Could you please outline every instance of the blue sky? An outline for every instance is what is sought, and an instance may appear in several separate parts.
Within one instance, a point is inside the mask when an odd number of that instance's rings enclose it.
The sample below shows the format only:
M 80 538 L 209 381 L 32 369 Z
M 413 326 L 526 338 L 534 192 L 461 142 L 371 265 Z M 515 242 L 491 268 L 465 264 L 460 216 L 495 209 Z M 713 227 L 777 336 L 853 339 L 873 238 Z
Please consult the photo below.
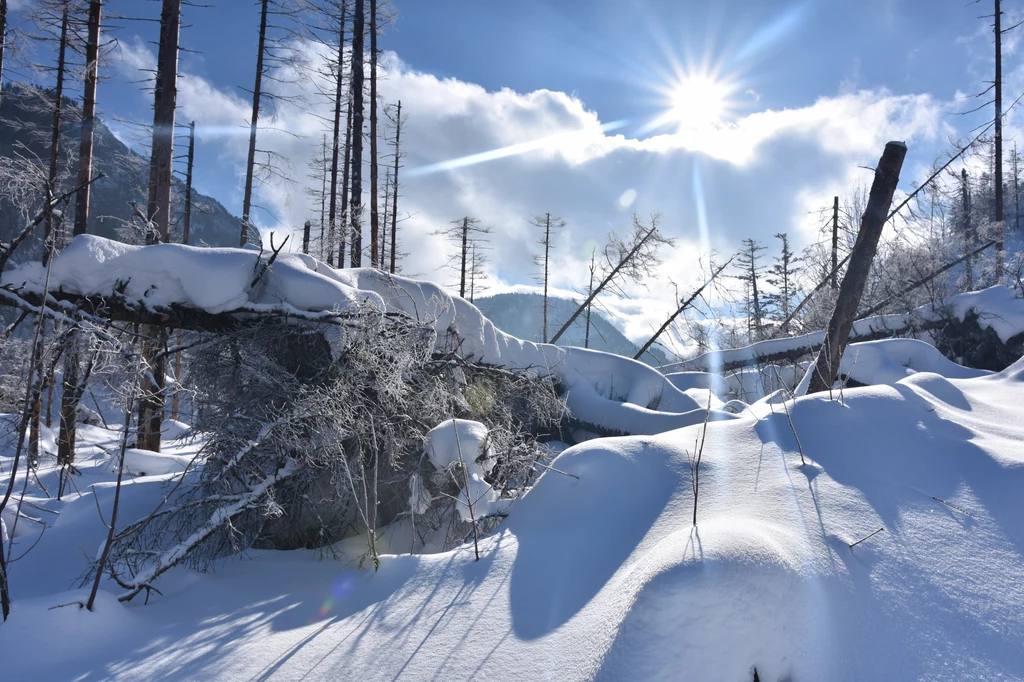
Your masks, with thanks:
M 389 53 L 382 70 L 382 100 L 401 100 L 409 116 L 402 204 L 408 272 L 445 280 L 435 269 L 445 258 L 445 245 L 429 233 L 467 213 L 496 228 L 491 277 L 495 290 L 533 283 L 534 234 L 526 221 L 533 214 L 551 210 L 569 222 L 556 244 L 556 286 L 567 291 L 581 282 L 590 251 L 610 229 L 628 229 L 630 212 L 662 211 L 664 229 L 680 242 L 656 282 L 614 307 L 629 334 L 639 337 L 672 306 L 670 279 L 684 286 L 700 276 L 694 266 L 711 249 L 728 254 L 746 236 L 771 244 L 775 232 L 788 231 L 798 248 L 818 238 L 816 209 L 871 177 L 869 172 L 887 139 L 906 139 L 910 148 L 901 186 L 906 189 L 960 136 L 992 115 L 986 111 L 962 118 L 963 94 L 980 90 L 992 67 L 988 2 L 966 6 L 962 0 L 719 0 L 556 1 L 396 0 L 399 16 L 379 42 Z M 259 5 L 249 0 L 212 0 L 212 8 L 186 8 L 180 43 L 192 51 L 181 55 L 180 121 L 195 119 L 202 132 L 197 150 L 197 186 L 239 213 L 249 104 L 243 88 L 252 85 Z M 302 191 L 307 162 L 320 141 L 327 104 L 307 85 L 277 87 L 308 98 L 302 105 L 282 106 L 269 124 L 299 137 L 268 130 L 259 142 L 291 160 L 294 185 L 266 185 L 258 191 L 261 225 L 278 231 L 300 224 L 312 211 Z M 150 99 L 137 82 L 140 67 L 153 62 L 156 27 L 151 23 L 117 22 L 122 49 L 106 70 L 98 101 L 106 116 L 146 122 Z M 1004 52 L 1008 101 L 1024 90 L 1016 36 L 1010 35 Z M 159 2 L 108 0 L 108 12 L 158 17 Z M 511 147 L 487 163 L 444 166 L 453 159 Z M 1006 2 L 1007 24 L 1014 22 L 1015 3 Z M 320 58 L 316 48 L 304 46 L 307 57 Z M 1016 135 L 1011 114 L 1007 137 Z

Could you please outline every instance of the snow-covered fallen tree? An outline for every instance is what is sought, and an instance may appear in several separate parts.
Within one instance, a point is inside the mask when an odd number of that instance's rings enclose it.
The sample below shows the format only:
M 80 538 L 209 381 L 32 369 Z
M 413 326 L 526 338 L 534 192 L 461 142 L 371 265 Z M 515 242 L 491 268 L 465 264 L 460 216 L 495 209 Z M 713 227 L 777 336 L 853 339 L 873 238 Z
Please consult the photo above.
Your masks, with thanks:
M 648 434 L 703 421 L 702 403 L 674 387 L 656 370 L 627 358 L 579 348 L 566 348 L 520 340 L 499 330 L 471 304 L 433 284 L 366 269 L 336 270 L 306 255 L 281 253 L 268 266 L 271 256 L 253 249 L 201 248 L 167 243 L 140 247 L 82 234 L 52 260 L 47 294 L 52 306 L 64 314 L 78 306 L 141 322 L 174 326 L 202 322 L 223 330 L 232 323 L 259 324 L 270 319 L 289 324 L 321 324 L 344 328 L 352 314 L 366 305 L 394 318 L 403 316 L 433 328 L 439 341 L 448 342 L 450 331 L 458 337 L 458 354 L 477 363 L 518 371 L 529 369 L 558 379 L 574 418 L 581 426 L 580 437 L 591 431 L 607 434 Z M 47 273 L 39 263 L 29 262 L 4 272 L 0 281 L 0 305 L 18 305 L 17 297 L 41 302 Z
M 958 327 L 974 325 L 982 332 L 986 332 L 1008 349 L 1003 354 L 1001 366 L 987 369 L 1001 369 L 1016 360 L 1024 349 L 1024 298 L 1019 298 L 1014 291 L 1004 286 L 994 286 L 984 290 L 953 295 L 944 301 L 919 307 L 908 313 L 882 315 L 856 320 L 851 331 L 850 344 L 901 336 L 918 336 L 961 358 L 967 351 L 963 347 L 972 345 L 970 337 L 957 344 L 957 337 L 965 334 Z M 710 351 L 692 359 L 662 367 L 662 372 L 673 373 L 685 371 L 726 372 L 784 361 L 795 361 L 816 352 L 824 342 L 824 330 L 798 336 L 765 340 L 740 348 Z

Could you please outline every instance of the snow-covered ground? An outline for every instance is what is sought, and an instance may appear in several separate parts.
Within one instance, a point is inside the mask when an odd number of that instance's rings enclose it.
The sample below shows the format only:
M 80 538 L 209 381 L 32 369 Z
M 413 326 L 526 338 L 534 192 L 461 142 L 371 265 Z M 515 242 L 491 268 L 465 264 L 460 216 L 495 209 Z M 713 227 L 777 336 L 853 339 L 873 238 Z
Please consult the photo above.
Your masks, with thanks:
M 116 585 L 106 583 L 94 613 L 73 606 L 53 608 L 83 598 L 83 590 L 69 590 L 107 534 L 98 510 L 109 510 L 113 489 L 110 451 L 119 438 L 116 430 L 82 426 L 77 489 L 62 504 L 46 498 L 33 479 L 18 528 L 14 556 L 39 543 L 10 567 L 14 612 L 0 628 L 0 659 L 5 679 L 134 679 L 325 680 L 356 679 L 751 680 L 789 680 L 1024 679 L 1024 420 L 1024 359 L 998 374 L 967 370 L 942 359 L 926 343 L 885 341 L 862 345 L 851 371 L 868 386 L 784 401 L 778 393 L 703 422 L 704 406 L 722 407 L 710 392 L 722 386 L 695 374 L 661 378 L 647 367 L 605 354 L 558 350 L 557 371 L 584 396 L 572 407 L 583 420 L 630 424 L 632 436 L 593 439 L 563 451 L 535 486 L 509 508 L 506 521 L 481 542 L 478 562 L 471 543 L 444 554 L 382 556 L 379 571 L 310 551 L 251 552 L 206 575 L 175 567 L 156 584 L 162 594 L 118 604 Z M 195 447 L 184 435 L 161 454 L 132 452 L 120 513 L 128 521 L 146 514 Z M 498 335 L 469 305 L 458 302 L 451 324 L 513 364 L 554 351 Z M 361 271 L 345 274 L 354 298 L 383 290 Z M 446 466 L 453 458 L 445 429 L 436 438 L 435 465 Z M 39 483 L 52 491 L 56 478 L 52 458 L 44 458 Z M 457 431 L 476 444 L 472 422 Z M 699 451 L 699 485 L 695 499 L 694 471 Z M 427 286 L 405 280 L 404 290 Z

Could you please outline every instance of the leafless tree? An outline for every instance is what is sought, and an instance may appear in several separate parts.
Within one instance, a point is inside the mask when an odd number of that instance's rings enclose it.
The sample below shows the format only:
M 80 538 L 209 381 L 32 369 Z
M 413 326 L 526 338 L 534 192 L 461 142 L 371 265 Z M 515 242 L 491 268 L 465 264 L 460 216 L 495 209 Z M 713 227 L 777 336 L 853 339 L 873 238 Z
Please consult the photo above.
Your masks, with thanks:
M 555 343 L 569 328 L 579 315 L 587 311 L 601 293 L 607 290 L 621 293 L 621 283 L 628 281 L 639 283 L 652 276 L 662 261 L 659 252 L 661 246 L 673 246 L 674 240 L 663 235 L 658 230 L 661 218 L 660 214 L 652 214 L 649 226 L 645 225 L 638 214 L 633 214 L 633 228 L 630 234 L 624 238 L 613 232 L 609 235 L 607 244 L 603 252 L 604 260 L 602 271 L 603 276 L 586 298 L 551 339 L 549 343 Z
M 543 235 L 538 242 L 543 248 L 543 254 L 534 257 L 534 261 L 543 271 L 539 278 L 543 288 L 543 294 L 542 303 L 543 307 L 542 316 L 542 341 L 547 344 L 548 336 L 548 292 L 550 268 L 550 254 L 552 247 L 552 235 L 567 224 L 559 217 L 553 217 L 549 212 L 542 215 L 535 216 L 530 220 L 531 224 L 543 230 Z

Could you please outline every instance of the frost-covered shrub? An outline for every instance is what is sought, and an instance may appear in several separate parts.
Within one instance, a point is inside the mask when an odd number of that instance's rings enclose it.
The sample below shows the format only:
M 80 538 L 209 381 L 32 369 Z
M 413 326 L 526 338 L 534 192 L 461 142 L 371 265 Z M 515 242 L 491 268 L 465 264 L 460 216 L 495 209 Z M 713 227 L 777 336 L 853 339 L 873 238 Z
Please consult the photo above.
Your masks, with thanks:
M 449 544 L 460 542 L 466 531 L 452 504 L 458 489 L 451 476 L 438 475 L 424 456 L 425 433 L 447 419 L 470 418 L 486 425 L 493 462 L 487 481 L 500 496 L 511 497 L 532 481 L 543 451 L 537 439 L 563 417 L 565 409 L 552 380 L 530 372 L 513 372 L 474 363 L 461 355 L 453 332 L 439 342 L 432 326 L 403 315 L 387 315 L 369 306 L 351 312 L 340 326 L 291 325 L 275 322 L 219 336 L 197 353 L 189 371 L 198 408 L 194 430 L 207 439 L 202 462 L 192 469 L 154 517 L 126 529 L 114 552 L 115 564 L 125 575 L 146 576 L 160 565 L 159 554 L 205 569 L 212 559 L 253 546 L 278 548 L 327 547 L 350 533 L 366 533 L 372 555 L 376 529 L 416 512 L 416 530 L 427 533 L 450 523 Z

